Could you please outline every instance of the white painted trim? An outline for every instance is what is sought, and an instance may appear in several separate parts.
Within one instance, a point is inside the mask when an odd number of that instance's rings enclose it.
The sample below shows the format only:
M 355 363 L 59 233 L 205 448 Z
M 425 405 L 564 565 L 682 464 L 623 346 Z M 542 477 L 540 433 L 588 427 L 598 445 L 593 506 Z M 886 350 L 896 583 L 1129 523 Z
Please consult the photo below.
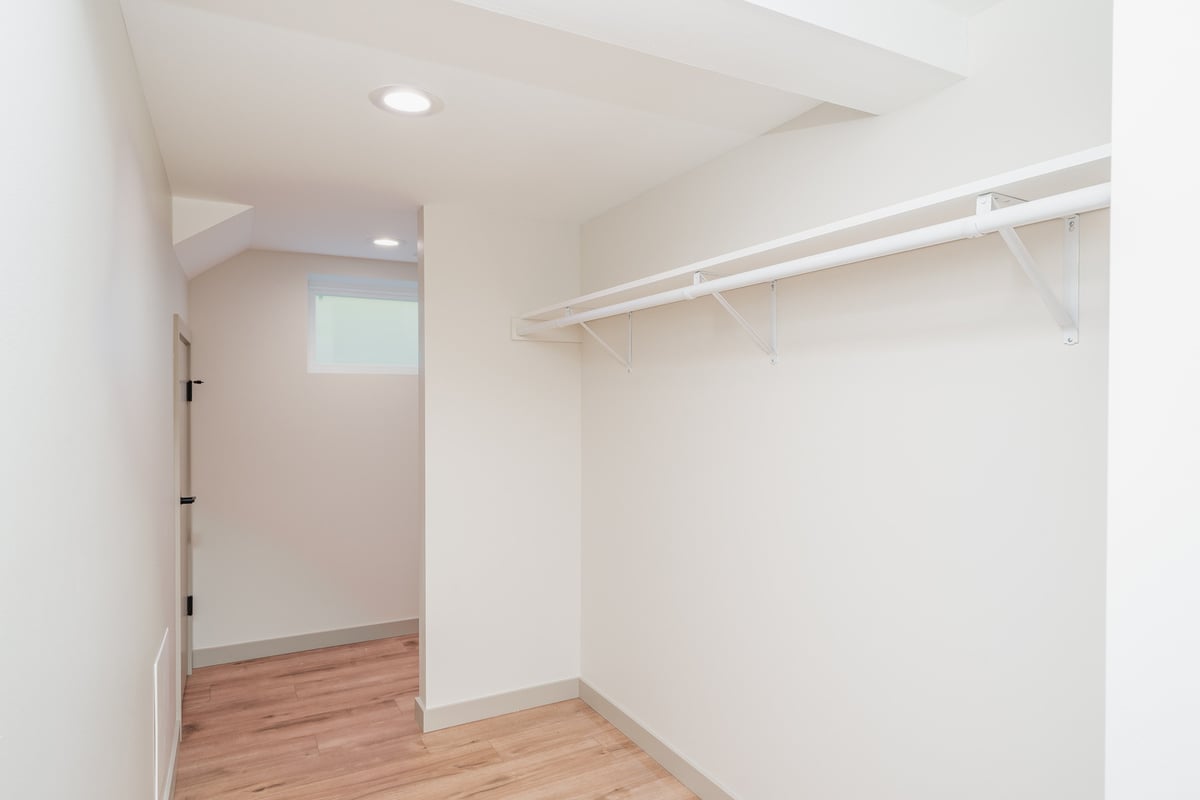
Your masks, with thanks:
M 580 698 L 579 679 L 573 678 L 525 688 L 434 708 L 424 706 L 418 697 L 415 703 L 415 713 L 422 732 L 429 732 L 555 703 Z
M 325 364 L 317 362 L 316 323 L 316 301 L 319 296 L 351 297 L 419 303 L 418 286 L 417 281 L 349 276 L 338 276 L 310 274 L 308 278 L 308 343 L 307 372 L 311 374 L 387 374 L 418 375 L 418 364 Z
M 365 364 L 318 364 L 310 361 L 307 372 L 311 374 L 383 374 L 416 376 L 420 370 L 414 365 Z
M 308 286 L 310 294 L 375 299 L 418 301 L 418 290 L 417 281 L 406 279 L 372 278 L 356 276 L 338 275 L 310 274 L 308 278 Z
M 734 795 L 667 744 L 656 734 L 634 719 L 629 713 L 581 679 L 579 685 L 579 697 L 589 706 L 636 744 L 702 800 L 735 800 Z
M 518 333 L 518 328 L 527 325 L 528 321 L 518 317 L 510 318 L 510 331 L 511 339 L 515 341 L 534 341 L 556 343 L 582 343 L 583 337 L 581 330 L 569 328 L 563 329 L 554 329 L 544 332 L 535 338 L 523 336 Z
M 342 645 L 415 634 L 418 630 L 418 620 L 411 619 L 293 636 L 194 650 L 193 663 L 196 668 Z
M 702 800 L 736 800 L 732 794 L 690 761 L 677 752 L 623 709 L 581 679 L 568 679 L 433 708 L 426 708 L 420 697 L 414 698 L 414 713 L 419 729 L 425 733 L 578 698 L 582 700 L 643 750 Z
M 420 696 L 414 697 L 414 717 L 419 730 L 423 732 L 426 730 L 424 726 L 425 712 L 423 703 Z

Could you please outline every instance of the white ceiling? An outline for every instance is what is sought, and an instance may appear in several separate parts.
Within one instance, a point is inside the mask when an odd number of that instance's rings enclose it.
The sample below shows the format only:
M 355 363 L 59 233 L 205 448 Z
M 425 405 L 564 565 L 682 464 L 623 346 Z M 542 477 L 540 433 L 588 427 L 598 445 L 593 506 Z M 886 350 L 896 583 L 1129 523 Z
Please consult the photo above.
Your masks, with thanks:
M 879 114 L 939 90 L 960 78 L 966 48 L 964 9 L 944 5 L 982 5 L 976 0 L 855 0 L 863 9 L 909 4 L 918 25 L 879 24 L 879 14 L 846 14 L 845 0 L 472 0 L 123 0 L 128 29 L 173 190 L 177 196 L 253 206 L 252 247 L 411 261 L 415 256 L 417 206 L 437 202 L 480 204 L 536 217 L 581 221 L 828 102 Z M 371 89 L 391 82 L 421 85 L 445 102 L 440 114 L 410 119 L 378 111 L 366 98 Z M 382 252 L 369 241 L 384 234 L 407 241 L 402 248 Z

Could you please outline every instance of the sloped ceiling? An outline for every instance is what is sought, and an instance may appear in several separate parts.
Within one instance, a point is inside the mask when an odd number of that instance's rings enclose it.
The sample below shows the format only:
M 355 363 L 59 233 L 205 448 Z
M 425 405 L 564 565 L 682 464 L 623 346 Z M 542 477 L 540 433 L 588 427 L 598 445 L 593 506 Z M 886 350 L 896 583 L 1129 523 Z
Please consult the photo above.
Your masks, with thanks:
M 254 228 L 254 211 L 252 207 L 241 204 L 181 197 L 173 197 L 173 240 L 176 253 L 185 274 L 190 278 L 248 249 L 252 244 Z
M 964 14 L 924 0 L 888 0 L 892 5 L 917 4 L 942 32 L 931 38 L 926 23 L 882 28 L 872 17 L 847 14 L 845 0 L 615 0 L 571 3 L 552 0 L 123 0 L 127 24 L 173 190 L 181 197 L 252 205 L 251 247 L 401 260 L 415 259 L 417 206 L 437 202 L 479 204 L 542 218 L 582 221 L 768 131 L 777 130 L 828 100 L 862 112 L 885 113 L 958 81 L 966 47 Z M 389 115 L 369 104 L 369 91 L 392 82 L 417 85 L 439 97 L 445 109 L 427 118 Z M 403 246 L 387 252 L 370 243 L 383 234 L 405 241 Z M 885 0 L 856 0 L 866 9 Z

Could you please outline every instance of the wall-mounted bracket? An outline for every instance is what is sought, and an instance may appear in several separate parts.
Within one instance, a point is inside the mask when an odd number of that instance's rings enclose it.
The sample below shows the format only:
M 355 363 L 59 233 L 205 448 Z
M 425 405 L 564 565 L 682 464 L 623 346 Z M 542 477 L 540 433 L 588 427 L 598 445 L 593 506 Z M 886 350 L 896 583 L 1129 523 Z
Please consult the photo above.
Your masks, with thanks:
M 977 197 L 977 207 L 976 211 L 980 214 L 1009 207 L 1027 202 L 1026 200 L 996 192 L 988 192 Z
M 1036 261 L 1013 227 L 1000 227 L 998 232 L 1037 292 L 1056 323 L 1061 327 L 1064 345 L 1076 345 L 1079 340 L 1079 219 L 1077 214 L 1064 219 L 1064 236 L 1063 295 L 1061 301 L 1043 278 Z M 988 193 L 977 197 L 977 214 L 983 214 L 1025 201 L 996 193 Z
M 510 321 L 510 336 L 513 341 L 522 341 L 556 343 L 580 343 L 583 337 L 581 333 L 573 328 L 557 328 L 539 332 L 532 335 L 521 335 L 520 329 L 531 324 L 530 318 L 512 317 Z
M 712 296 L 748 334 L 752 339 L 770 358 L 770 362 L 773 366 L 778 363 L 778 340 L 776 290 L 776 281 L 771 281 L 770 286 L 769 325 L 769 341 L 765 340 L 753 327 L 729 302 L 720 292 L 713 292 Z M 699 284 L 705 280 L 705 273 L 696 272 L 693 279 L 694 284 Z
M 633 338 L 632 313 L 628 313 L 627 318 L 627 339 L 626 356 L 622 357 L 618 352 L 603 339 L 585 322 L 578 323 L 580 327 L 596 341 L 612 358 L 625 367 L 627 372 L 632 372 L 633 348 Z

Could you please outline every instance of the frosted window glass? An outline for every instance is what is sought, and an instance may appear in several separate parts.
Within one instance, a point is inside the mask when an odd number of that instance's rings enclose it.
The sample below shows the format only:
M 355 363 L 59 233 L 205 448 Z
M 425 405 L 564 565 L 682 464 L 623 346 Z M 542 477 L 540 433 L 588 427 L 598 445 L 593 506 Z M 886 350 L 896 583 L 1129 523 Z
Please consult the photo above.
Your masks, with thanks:
M 391 367 L 415 372 L 418 359 L 418 303 L 410 300 L 315 294 L 314 299 L 314 344 L 313 360 L 316 367 L 358 366 Z

